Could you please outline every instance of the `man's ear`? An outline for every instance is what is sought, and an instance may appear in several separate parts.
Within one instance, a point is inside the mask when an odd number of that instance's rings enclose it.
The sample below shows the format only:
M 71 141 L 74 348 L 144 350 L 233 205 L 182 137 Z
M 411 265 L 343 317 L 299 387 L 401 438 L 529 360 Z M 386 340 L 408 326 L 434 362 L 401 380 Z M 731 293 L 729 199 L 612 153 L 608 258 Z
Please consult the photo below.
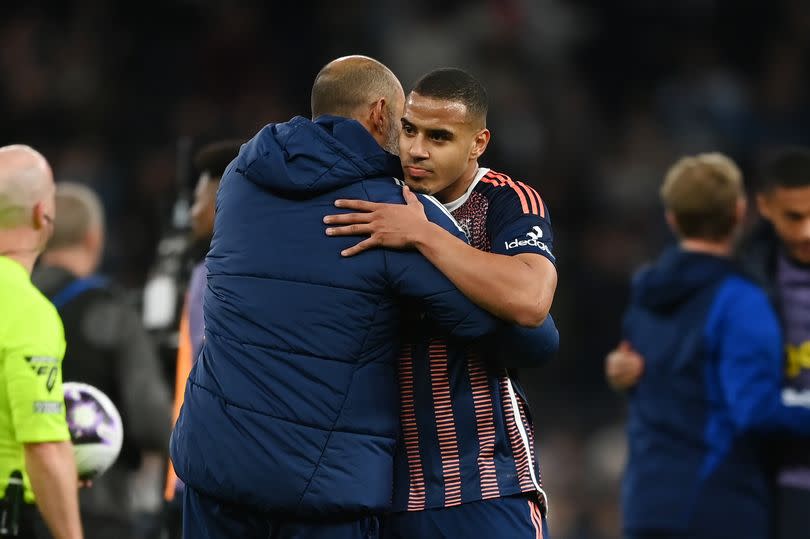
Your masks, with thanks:
M 45 209 L 44 203 L 41 201 L 35 203 L 33 208 L 32 215 L 32 224 L 34 229 L 39 230 L 47 227 L 51 224 L 50 221 L 52 221 L 52 216 L 48 215 Z
M 470 154 L 470 160 L 477 160 L 485 151 L 490 140 L 491 135 L 489 129 L 483 128 L 476 133 L 473 140 L 473 145 Z
M 85 234 L 83 242 L 85 248 L 92 252 L 101 252 L 103 245 L 103 232 L 101 228 L 97 226 L 90 226 Z
M 386 121 L 386 115 L 385 113 L 387 105 L 385 98 L 380 98 L 371 105 L 369 115 L 370 125 L 376 134 L 383 135 L 386 131 L 385 123 Z

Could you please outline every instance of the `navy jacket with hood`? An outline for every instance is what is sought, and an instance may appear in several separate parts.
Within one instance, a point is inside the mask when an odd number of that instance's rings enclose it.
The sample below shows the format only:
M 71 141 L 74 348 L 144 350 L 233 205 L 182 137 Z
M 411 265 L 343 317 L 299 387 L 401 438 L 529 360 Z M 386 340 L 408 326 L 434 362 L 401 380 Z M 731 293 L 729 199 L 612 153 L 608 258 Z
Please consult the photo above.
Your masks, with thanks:
M 418 252 L 376 249 L 345 259 L 339 253 L 361 238 L 327 238 L 322 218 L 337 211 L 332 203 L 340 197 L 403 204 L 402 188 L 393 178 L 401 172 L 398 159 L 384 151 L 358 122 L 328 115 L 313 122 L 299 116 L 286 123 L 268 125 L 244 145 L 224 174 L 217 197 L 215 229 L 207 260 L 208 284 L 204 298 L 205 346 L 188 379 L 184 405 L 172 436 L 171 453 L 176 472 L 186 484 L 210 496 L 258 510 L 307 517 L 389 509 L 392 496 L 393 456 L 400 419 L 396 366 L 403 299 L 415 303 L 449 333 L 462 338 L 478 337 L 495 329 L 497 322 L 472 304 Z M 463 233 L 436 200 L 420 195 L 428 218 L 463 239 Z
M 624 319 L 624 336 L 645 359 L 645 373 L 631 392 L 628 423 L 629 457 L 623 485 L 622 499 L 624 527 L 629 536 L 651 532 L 683 534 L 692 539 L 763 538 L 768 536 L 769 489 L 766 468 L 762 460 L 760 435 L 777 430 L 810 434 L 810 409 L 787 407 L 780 401 L 783 361 L 779 323 L 764 291 L 739 272 L 730 260 L 671 248 L 655 264 L 641 271 L 634 280 L 631 302 Z

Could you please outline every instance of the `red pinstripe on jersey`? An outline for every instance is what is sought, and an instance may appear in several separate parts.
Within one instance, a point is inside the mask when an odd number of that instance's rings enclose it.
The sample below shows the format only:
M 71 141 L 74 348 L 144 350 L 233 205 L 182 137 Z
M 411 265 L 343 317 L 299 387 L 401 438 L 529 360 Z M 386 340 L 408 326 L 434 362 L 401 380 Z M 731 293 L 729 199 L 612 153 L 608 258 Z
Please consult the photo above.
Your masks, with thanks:
M 459 451 L 454 419 L 447 361 L 447 343 L 440 340 L 431 340 L 429 347 L 429 362 L 437 431 L 445 490 L 445 507 L 461 504 L 461 483 Z
M 496 436 L 496 431 L 494 421 L 493 404 L 489 380 L 482 360 L 476 353 L 470 352 L 467 357 L 468 371 L 471 387 L 479 444 L 479 450 L 477 461 L 480 479 L 482 500 L 499 497 L 500 493 L 494 459 Z
M 425 508 L 426 497 L 424 476 L 419 449 L 419 439 L 414 402 L 414 381 L 412 345 L 403 345 L 400 354 L 399 368 L 401 407 L 401 425 L 408 463 L 409 475 L 408 510 L 417 511 Z

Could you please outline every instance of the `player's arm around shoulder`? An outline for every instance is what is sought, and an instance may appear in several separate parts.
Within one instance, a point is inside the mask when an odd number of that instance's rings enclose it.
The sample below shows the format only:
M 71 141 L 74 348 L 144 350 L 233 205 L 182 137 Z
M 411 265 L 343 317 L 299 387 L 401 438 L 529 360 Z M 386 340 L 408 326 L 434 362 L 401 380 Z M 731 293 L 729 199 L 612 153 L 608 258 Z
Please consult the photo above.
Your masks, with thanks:
M 385 254 L 388 268 L 400 294 L 420 299 L 428 315 L 450 334 L 462 338 L 477 338 L 492 333 L 504 325 L 483 309 L 477 306 L 428 260 L 418 251 L 389 251 Z M 427 195 L 415 195 L 407 190 L 404 192 L 406 204 L 391 205 L 391 209 L 396 210 L 404 209 L 406 219 L 413 220 L 413 227 L 404 226 L 400 229 L 396 222 L 396 215 L 390 222 L 399 230 L 412 232 L 424 225 L 437 234 L 442 234 L 454 241 L 466 246 L 467 238 L 457 222 L 437 200 Z M 384 242 L 383 247 L 390 247 L 389 242 Z
M 488 173 L 481 180 L 482 193 L 487 197 L 489 203 L 486 218 L 486 231 L 492 246 L 488 258 L 482 258 L 481 271 L 485 271 L 491 283 L 489 289 L 492 301 L 502 301 L 501 308 L 506 311 L 505 319 L 521 325 L 534 327 L 540 325 L 550 311 L 557 284 L 556 258 L 553 252 L 554 240 L 548 208 L 538 193 L 530 186 L 501 174 Z
M 360 212 L 326 216 L 324 222 L 329 225 L 325 232 L 331 236 L 362 235 L 370 236 L 353 247 L 342 251 L 343 256 L 352 256 L 371 248 L 384 247 L 399 249 L 416 248 L 452 281 L 454 285 L 476 304 L 505 321 L 529 327 L 539 326 L 548 315 L 557 281 L 556 269 L 547 256 L 551 254 L 548 244 L 542 243 L 541 256 L 525 251 L 525 244 L 513 256 L 481 251 L 471 246 L 457 236 L 427 219 L 422 201 L 407 188 L 403 187 L 406 205 L 372 203 L 363 201 L 337 200 L 335 206 Z
M 337 208 L 351 211 L 347 213 L 328 215 L 323 219 L 328 226 L 325 231 L 328 236 L 368 236 L 366 239 L 341 252 L 342 256 L 353 256 L 372 248 L 415 249 L 418 238 L 445 233 L 467 244 L 466 236 L 452 217 L 436 199 L 431 196 L 413 193 L 407 186 L 402 186 L 402 199 L 404 203 L 380 202 L 356 199 L 339 199 L 334 202 Z

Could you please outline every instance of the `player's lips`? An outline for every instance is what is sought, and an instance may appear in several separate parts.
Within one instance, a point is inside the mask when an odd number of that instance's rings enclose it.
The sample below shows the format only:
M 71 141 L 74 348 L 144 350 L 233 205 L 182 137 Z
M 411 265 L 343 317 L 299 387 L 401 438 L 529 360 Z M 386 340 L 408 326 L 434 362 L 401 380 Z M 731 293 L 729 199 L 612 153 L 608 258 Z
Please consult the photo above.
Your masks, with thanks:
M 423 168 L 419 167 L 409 166 L 405 166 L 404 168 L 409 177 L 416 178 L 423 178 L 429 175 L 431 172 Z

